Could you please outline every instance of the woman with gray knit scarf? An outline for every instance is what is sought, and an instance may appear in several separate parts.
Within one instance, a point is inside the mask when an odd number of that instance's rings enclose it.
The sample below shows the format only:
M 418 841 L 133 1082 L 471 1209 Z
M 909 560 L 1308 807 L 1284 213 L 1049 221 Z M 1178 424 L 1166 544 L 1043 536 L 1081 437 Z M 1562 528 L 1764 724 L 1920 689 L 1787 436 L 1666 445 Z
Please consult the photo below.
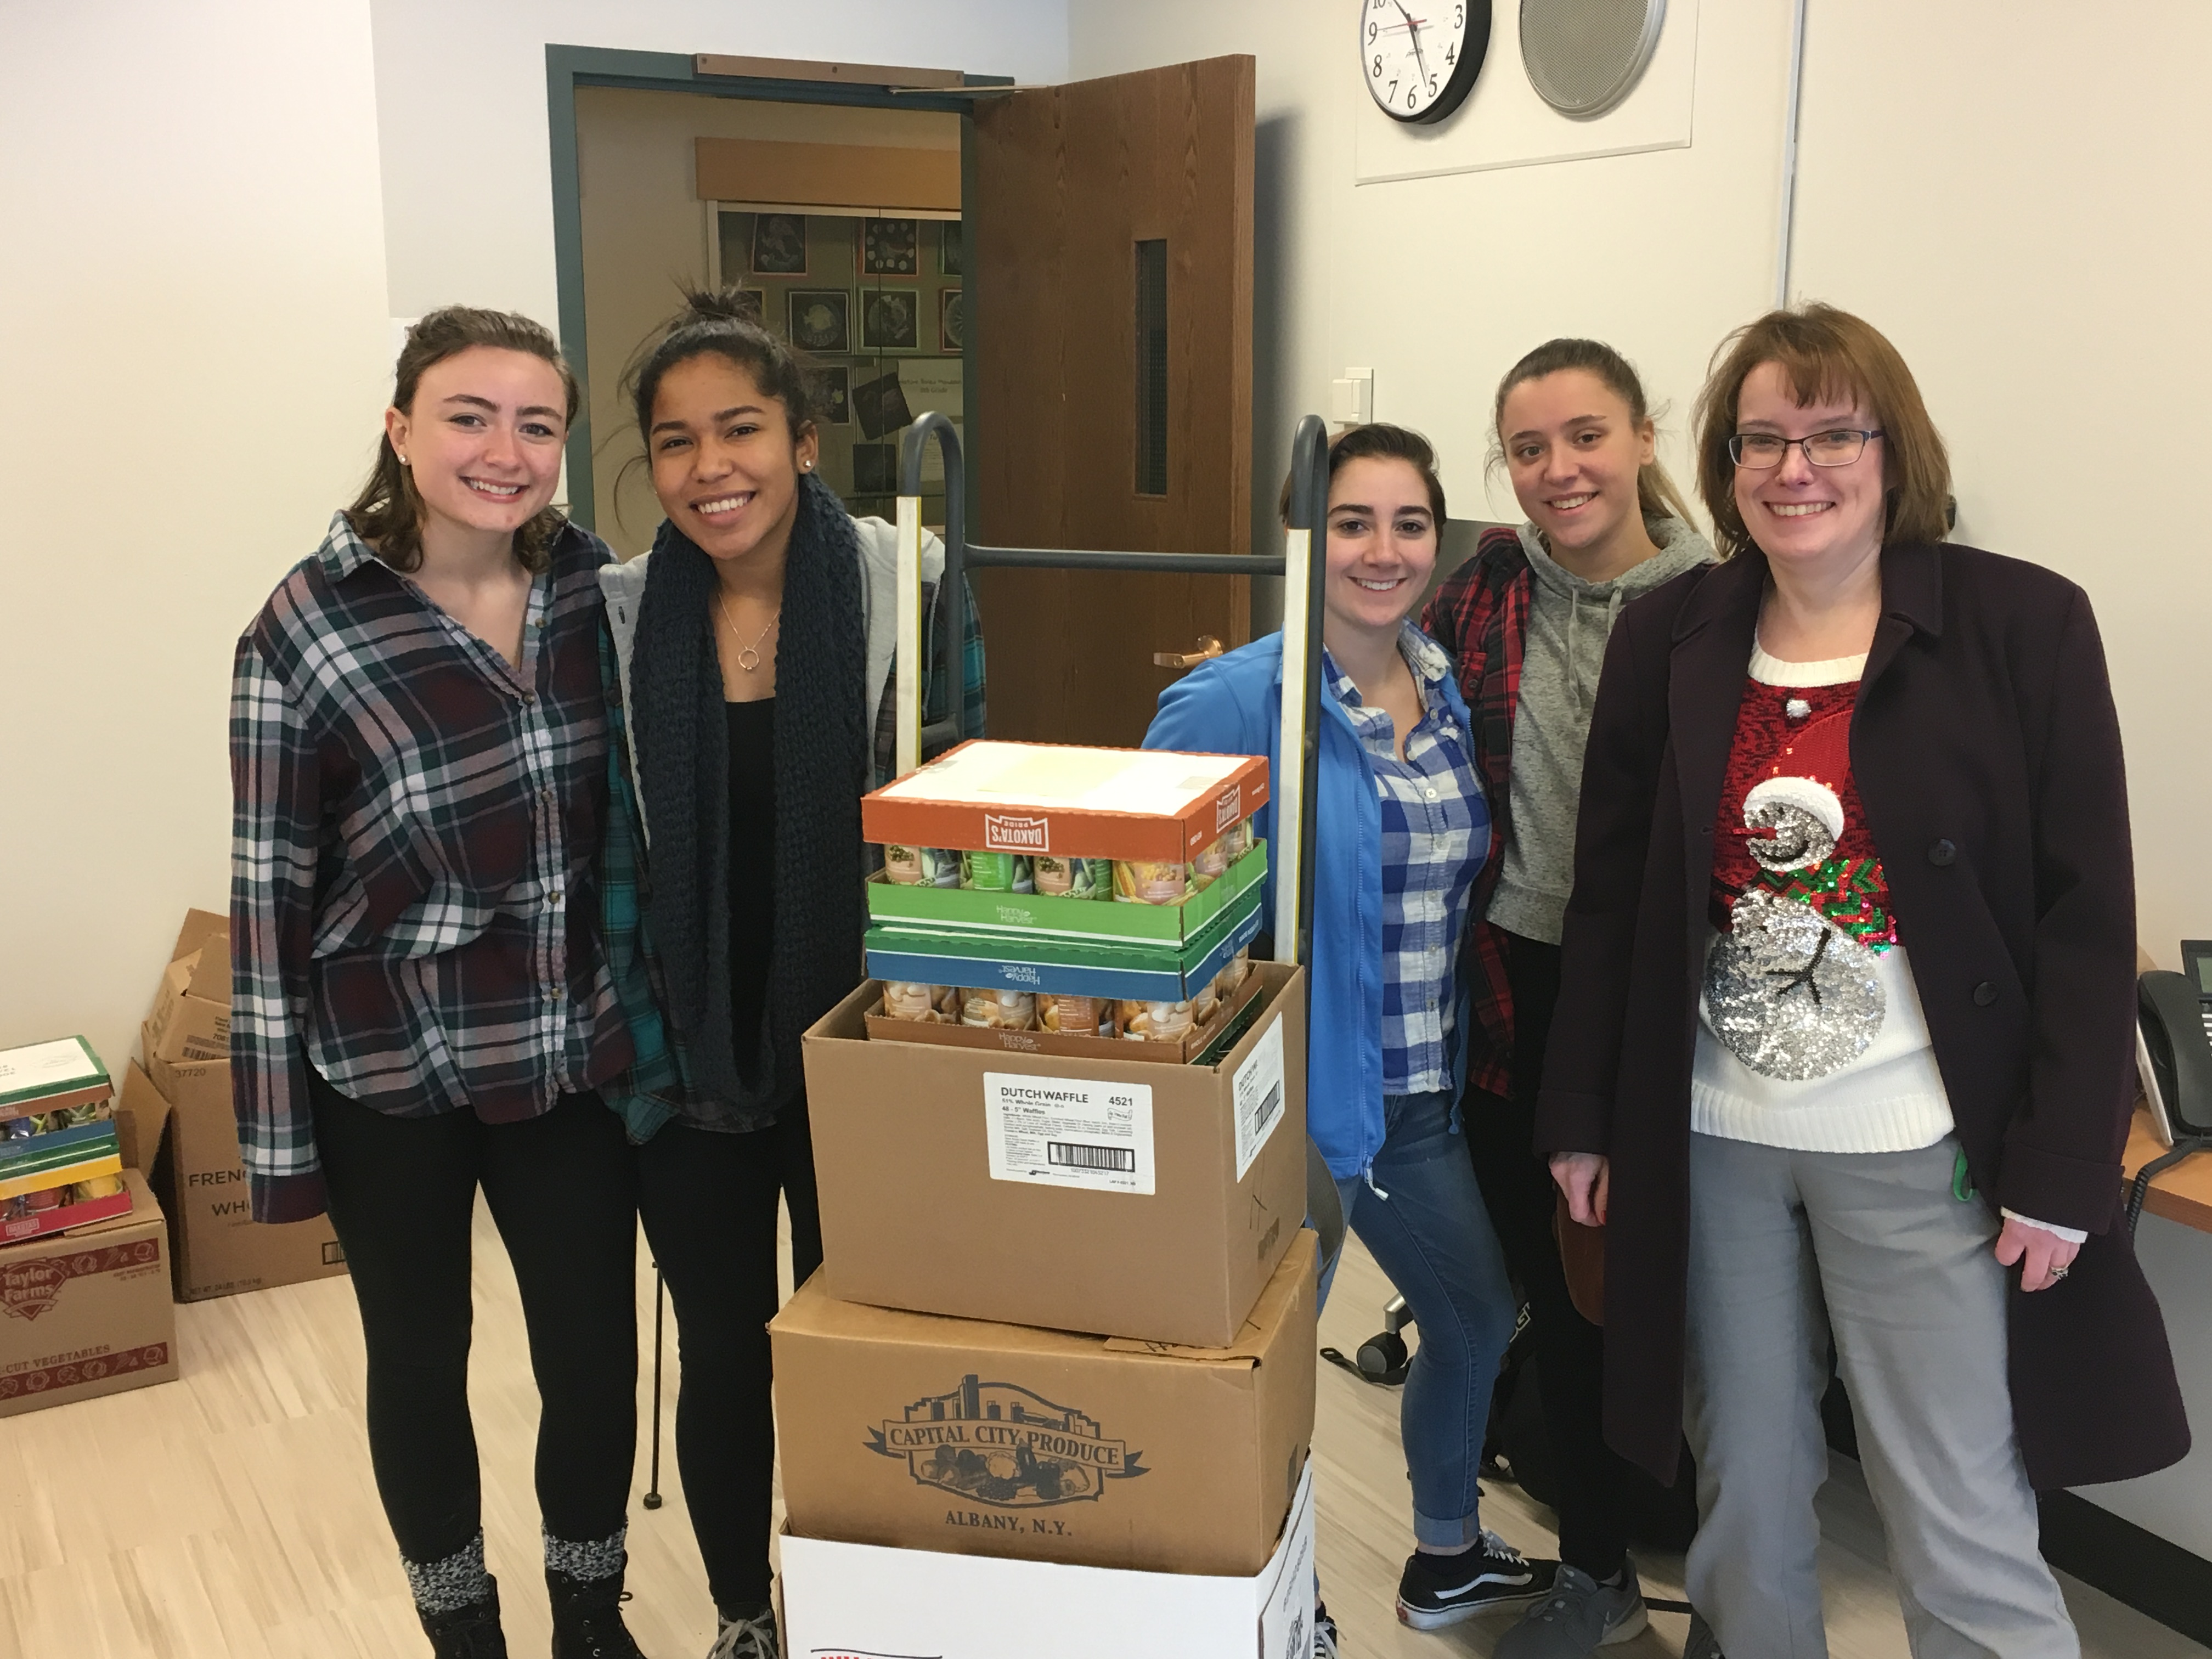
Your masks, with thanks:
M 1575 1308 L 1561 1261 L 1552 1180 L 1532 1146 L 1547 1030 L 1558 994 L 1563 918 L 1573 881 L 1574 841 L 1583 751 L 1609 633 L 1627 602 L 1715 556 L 1656 458 L 1655 426 L 1637 373 L 1613 348 L 1592 340 L 1554 339 L 1531 351 L 1503 378 L 1494 405 L 1496 464 L 1502 462 L 1527 520 L 1515 529 L 1493 529 L 1431 599 L 1421 625 L 1455 656 L 1494 815 L 1492 856 L 1478 883 L 1467 947 L 1475 1015 L 1462 1113 L 1479 1181 L 1512 1273 L 1525 1292 L 1556 1479 L 1562 1564 L 1552 1592 L 1500 1639 L 1498 1659 L 1574 1659 L 1637 1634 L 1646 1622 L 1640 1586 L 1627 1553 L 1632 1490 L 1650 1481 L 1605 1445 L 1601 1425 L 1603 1334 Z
M 817 390 L 805 362 L 727 292 L 699 295 L 647 344 L 627 380 L 663 521 L 649 553 L 600 573 L 609 626 L 605 669 L 613 747 L 601 889 L 610 963 L 631 1033 L 635 1066 L 601 1089 L 635 1146 L 640 1215 L 676 1310 L 682 1372 L 675 1429 L 678 1469 L 719 1617 L 709 1659 L 778 1659 L 768 1554 L 775 1449 L 767 1324 L 779 1306 L 778 1199 L 789 1207 L 793 1285 L 805 1281 L 823 1260 L 799 1036 L 860 981 L 868 850 L 860 836 L 860 796 L 889 773 L 896 532 L 880 519 L 854 520 L 818 473 Z M 981 727 L 981 645 L 971 635 L 960 667 L 963 731 Z M 942 543 L 924 539 L 925 612 L 943 562 Z

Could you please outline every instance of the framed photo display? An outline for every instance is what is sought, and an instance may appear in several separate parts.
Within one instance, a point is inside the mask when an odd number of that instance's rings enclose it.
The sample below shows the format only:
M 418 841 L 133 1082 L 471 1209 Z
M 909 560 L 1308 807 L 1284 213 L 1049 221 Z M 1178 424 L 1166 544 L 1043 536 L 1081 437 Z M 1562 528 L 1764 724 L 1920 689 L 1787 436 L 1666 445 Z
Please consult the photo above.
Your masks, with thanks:
M 861 228 L 861 271 L 862 275 L 912 276 L 919 274 L 920 222 L 912 218 L 864 218 Z
M 823 422 L 828 424 L 847 425 L 852 422 L 849 368 L 843 366 L 822 368 L 817 371 Z
M 865 293 L 862 298 L 862 346 L 865 350 L 919 350 L 921 296 L 915 289 L 894 289 Z
M 852 387 L 850 403 L 864 436 L 872 442 L 880 440 L 889 433 L 909 424 L 913 417 L 898 374 L 895 371 Z
M 787 295 L 788 337 L 793 345 L 811 353 L 833 356 L 848 354 L 852 350 L 851 294 L 846 289 L 793 289 Z
M 945 221 L 939 223 L 938 273 L 949 276 L 964 276 L 964 251 L 963 222 L 959 221 Z
M 750 271 L 757 275 L 803 276 L 808 272 L 807 222 L 804 215 L 763 212 L 755 216 L 750 260 Z
M 959 354 L 964 350 L 964 318 L 963 289 L 956 288 L 946 288 L 939 292 L 939 343 L 940 351 L 948 354 Z

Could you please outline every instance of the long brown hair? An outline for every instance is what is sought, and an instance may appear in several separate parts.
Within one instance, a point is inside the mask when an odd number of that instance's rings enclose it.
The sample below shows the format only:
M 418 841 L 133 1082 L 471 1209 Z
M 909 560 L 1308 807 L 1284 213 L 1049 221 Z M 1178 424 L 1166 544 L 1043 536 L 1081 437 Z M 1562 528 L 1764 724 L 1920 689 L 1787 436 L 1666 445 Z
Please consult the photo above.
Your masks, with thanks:
M 1421 480 L 1430 501 L 1436 533 L 1442 538 L 1446 517 L 1444 490 L 1437 473 L 1434 448 L 1425 436 L 1411 429 L 1388 423 L 1374 422 L 1346 428 L 1332 437 L 1328 448 L 1328 473 L 1331 480 L 1350 459 L 1366 458 L 1401 460 L 1413 467 Z M 1288 525 L 1295 477 L 1286 474 L 1279 499 L 1279 516 Z
M 580 401 L 580 386 L 550 332 L 535 320 L 520 314 L 467 307 L 447 307 L 427 314 L 410 327 L 397 362 L 392 406 L 410 413 L 422 373 L 439 362 L 476 347 L 517 351 L 538 357 L 553 366 L 562 384 L 566 402 L 565 424 L 573 425 Z M 345 515 L 356 532 L 376 548 L 381 560 L 396 570 L 412 573 L 422 562 L 421 528 L 425 507 L 408 469 L 401 465 L 387 433 L 380 438 L 372 471 Z M 567 521 L 561 513 L 549 506 L 514 532 L 514 550 L 519 562 L 533 574 L 544 569 L 552 542 Z
M 1715 547 L 1723 559 L 1756 545 L 1734 500 L 1737 469 L 1728 447 L 1735 429 L 1741 391 L 1750 373 L 1763 362 L 1776 362 L 1799 405 L 1851 399 L 1862 404 L 1882 434 L 1886 499 L 1883 543 L 1939 543 L 1948 534 L 1949 474 L 1947 451 L 1908 368 L 1893 343 L 1863 319 L 1816 301 L 1796 310 L 1777 309 L 1740 328 L 1722 343 L 1696 407 L 1698 489 L 1713 519 Z
M 1521 384 L 1567 370 L 1579 370 L 1591 374 L 1626 404 L 1633 426 L 1640 428 L 1651 417 L 1639 375 L 1624 356 L 1605 343 L 1583 338 L 1561 337 L 1547 341 L 1528 353 L 1500 380 L 1494 402 L 1490 465 L 1504 465 L 1504 407 L 1510 392 Z M 1638 510 L 1644 517 L 1671 517 L 1687 523 L 1692 521 L 1686 501 L 1662 465 L 1656 459 L 1639 467 L 1638 480 Z

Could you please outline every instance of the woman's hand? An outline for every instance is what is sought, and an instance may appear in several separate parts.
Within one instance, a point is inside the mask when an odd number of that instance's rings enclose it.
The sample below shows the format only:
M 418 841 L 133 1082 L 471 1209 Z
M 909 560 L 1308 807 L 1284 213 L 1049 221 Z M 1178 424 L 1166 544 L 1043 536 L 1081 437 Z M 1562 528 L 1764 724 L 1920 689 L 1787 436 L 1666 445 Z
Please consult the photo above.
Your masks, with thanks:
M 1597 1153 L 1553 1153 L 1548 1161 L 1552 1176 L 1566 1200 L 1571 1219 L 1581 1225 L 1594 1227 L 1605 1225 L 1609 1191 L 1609 1158 Z
M 2005 1267 L 2021 1264 L 2021 1290 L 2030 1292 L 2044 1290 L 2058 1282 L 2078 1254 L 2081 1245 L 2013 1217 L 2006 1217 L 1994 1250 L 1997 1259 Z M 1556 1176 L 1558 1159 L 1553 1162 Z

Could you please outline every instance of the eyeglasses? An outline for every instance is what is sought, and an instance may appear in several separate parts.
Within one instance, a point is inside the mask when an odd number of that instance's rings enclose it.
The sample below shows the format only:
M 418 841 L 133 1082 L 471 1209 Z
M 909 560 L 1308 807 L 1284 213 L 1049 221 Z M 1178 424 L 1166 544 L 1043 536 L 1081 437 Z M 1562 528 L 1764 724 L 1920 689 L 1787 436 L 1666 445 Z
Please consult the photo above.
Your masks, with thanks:
M 1791 447 L 1801 447 L 1811 465 L 1836 468 L 1858 460 L 1868 441 L 1886 435 L 1880 430 L 1838 429 L 1814 434 L 1802 439 L 1787 439 L 1771 434 L 1736 434 L 1727 441 L 1732 461 L 1740 467 L 1753 470 L 1771 470 L 1781 465 Z

